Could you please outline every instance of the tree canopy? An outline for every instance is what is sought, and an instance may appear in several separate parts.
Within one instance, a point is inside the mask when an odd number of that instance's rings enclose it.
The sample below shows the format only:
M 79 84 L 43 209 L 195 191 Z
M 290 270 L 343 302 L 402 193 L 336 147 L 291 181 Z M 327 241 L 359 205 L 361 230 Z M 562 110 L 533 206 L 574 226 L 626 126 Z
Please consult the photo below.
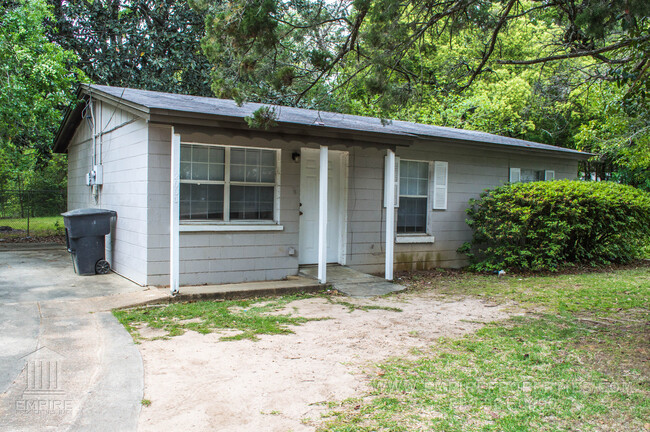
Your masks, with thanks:
M 213 89 L 219 97 L 306 107 L 480 130 L 599 153 L 603 156 L 585 168 L 603 178 L 615 177 L 650 188 L 650 166 L 647 162 L 650 117 L 645 103 L 650 85 L 650 3 L 644 0 L 433 0 L 235 0 L 225 1 L 193 0 L 192 5 L 207 17 L 203 50 L 214 66 Z
M 80 1 L 48 0 L 52 7 L 52 15 L 48 21 L 48 36 L 54 42 L 76 54 L 79 59 L 78 65 L 93 83 L 187 94 L 208 96 L 212 94 L 210 88 L 210 65 L 201 51 L 200 42 L 204 34 L 203 17 L 191 9 L 185 0 L 110 0 Z
M 61 112 L 72 100 L 72 90 L 78 81 L 84 79 L 83 73 L 75 66 L 77 58 L 74 54 L 49 41 L 44 34 L 44 20 L 50 16 L 47 6 L 40 0 L 24 0 L 16 2 L 4 2 L 0 17 L 0 73 L 3 77 L 0 83 L 0 187 L 5 187 L 9 181 L 18 182 L 10 187 L 19 187 L 27 180 L 34 169 L 46 164 L 50 156 L 49 151 L 53 135 L 61 118 Z
M 498 1 L 480 0 L 243 0 L 220 1 L 194 0 L 194 7 L 207 14 L 204 50 L 215 66 L 215 91 L 225 96 L 271 100 L 298 105 L 311 97 L 318 84 L 345 86 L 350 78 L 366 78 L 368 91 L 375 92 L 388 101 L 398 103 L 418 90 L 418 85 L 429 85 L 444 91 L 467 89 L 482 74 L 491 73 L 501 65 L 528 66 L 572 59 L 586 59 L 576 65 L 585 79 L 604 80 L 619 79 L 630 83 L 630 92 L 644 92 L 648 89 L 650 37 L 650 3 L 644 0 L 502 0 Z M 467 44 L 472 49 L 462 49 L 444 65 L 428 65 L 426 59 L 441 49 L 441 44 L 459 42 L 459 36 L 473 39 Z M 538 34 L 514 51 L 505 50 L 511 30 L 523 24 L 535 26 Z

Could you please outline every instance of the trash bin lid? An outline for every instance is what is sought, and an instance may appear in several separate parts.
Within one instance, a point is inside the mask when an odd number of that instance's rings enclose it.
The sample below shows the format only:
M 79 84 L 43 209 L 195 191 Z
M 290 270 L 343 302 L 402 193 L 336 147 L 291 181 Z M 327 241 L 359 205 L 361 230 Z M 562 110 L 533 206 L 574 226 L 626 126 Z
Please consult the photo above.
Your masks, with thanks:
M 77 209 L 60 214 L 64 217 L 76 217 L 94 215 L 107 215 L 116 216 L 117 212 L 112 210 L 96 208 L 85 208 L 81 209 Z

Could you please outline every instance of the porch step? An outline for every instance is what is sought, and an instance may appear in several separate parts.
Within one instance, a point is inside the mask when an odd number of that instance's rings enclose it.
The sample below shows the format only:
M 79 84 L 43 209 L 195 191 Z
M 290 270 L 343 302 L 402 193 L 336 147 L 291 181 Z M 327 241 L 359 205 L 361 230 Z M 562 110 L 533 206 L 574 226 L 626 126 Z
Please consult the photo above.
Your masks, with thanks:
M 328 265 L 327 270 L 327 285 L 331 285 L 335 289 L 348 296 L 358 298 L 365 298 L 385 295 L 394 292 L 398 292 L 404 290 L 403 286 L 386 281 L 385 279 L 358 271 L 345 266 L 335 265 Z M 318 279 L 318 267 L 314 265 L 300 267 L 300 274 L 310 278 Z

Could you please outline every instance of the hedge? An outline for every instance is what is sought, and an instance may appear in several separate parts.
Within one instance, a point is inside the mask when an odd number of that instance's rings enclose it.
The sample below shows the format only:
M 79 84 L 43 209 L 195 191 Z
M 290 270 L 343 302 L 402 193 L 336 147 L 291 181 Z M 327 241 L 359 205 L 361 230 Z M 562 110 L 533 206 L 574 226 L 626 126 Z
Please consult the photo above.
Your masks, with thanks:
M 612 263 L 624 263 L 641 256 L 650 250 L 650 194 L 632 187 L 609 182 L 592 182 L 561 180 L 555 181 L 507 184 L 484 192 L 479 199 L 470 200 L 467 223 L 473 230 L 472 241 L 464 244 L 458 251 L 469 256 L 472 269 L 481 271 L 514 270 L 555 271 L 571 265 L 584 264 L 595 266 Z

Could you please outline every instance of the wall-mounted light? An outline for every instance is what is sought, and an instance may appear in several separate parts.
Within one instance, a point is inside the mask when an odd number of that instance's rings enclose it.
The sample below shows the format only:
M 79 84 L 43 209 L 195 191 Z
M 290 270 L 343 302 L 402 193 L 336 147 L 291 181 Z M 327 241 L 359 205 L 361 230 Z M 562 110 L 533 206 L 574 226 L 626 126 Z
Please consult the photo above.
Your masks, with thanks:
M 293 152 L 291 156 L 293 161 L 297 163 L 300 162 L 300 153 L 296 152 Z

